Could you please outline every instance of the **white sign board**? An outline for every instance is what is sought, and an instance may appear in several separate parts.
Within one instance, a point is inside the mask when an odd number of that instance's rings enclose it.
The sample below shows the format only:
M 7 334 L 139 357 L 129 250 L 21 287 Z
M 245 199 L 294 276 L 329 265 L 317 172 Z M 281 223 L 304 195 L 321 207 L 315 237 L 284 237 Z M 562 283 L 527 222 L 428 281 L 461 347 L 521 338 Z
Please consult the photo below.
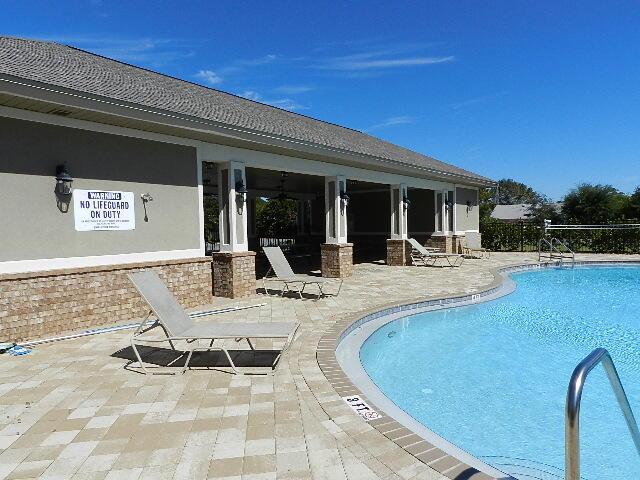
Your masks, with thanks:
M 87 190 L 74 189 L 73 194 L 75 227 L 75 231 L 120 230 L 135 230 L 134 193 L 130 192 Z
M 359 415 L 367 421 L 374 420 L 381 417 L 381 415 L 370 407 L 367 403 L 358 396 L 350 396 L 342 397 L 345 402 L 351 407 L 353 411 Z

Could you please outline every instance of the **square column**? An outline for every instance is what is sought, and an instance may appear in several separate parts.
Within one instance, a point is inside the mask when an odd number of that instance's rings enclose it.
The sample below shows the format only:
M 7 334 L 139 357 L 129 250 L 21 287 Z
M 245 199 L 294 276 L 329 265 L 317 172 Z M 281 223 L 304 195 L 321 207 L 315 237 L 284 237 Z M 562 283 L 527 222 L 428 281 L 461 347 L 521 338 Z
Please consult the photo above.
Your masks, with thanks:
M 248 220 L 249 214 L 247 206 L 246 181 L 245 165 L 241 162 L 232 161 L 218 164 L 219 231 L 220 241 L 220 252 L 214 252 L 212 257 L 213 281 L 214 295 L 229 298 L 238 298 L 255 294 L 256 288 L 255 261 L 255 252 L 249 251 L 248 246 Z
M 408 237 L 408 217 L 407 212 L 409 204 L 406 184 L 390 185 L 391 217 L 391 239 L 398 240 L 406 240 Z
M 347 210 L 349 198 L 346 192 L 346 176 L 339 176 L 325 177 L 325 193 L 326 243 L 321 245 L 321 264 L 322 276 L 326 277 L 343 278 L 351 275 L 353 263 L 353 246 L 347 242 Z
M 391 266 L 402 266 L 411 264 L 411 260 L 410 256 L 411 248 L 407 240 L 408 236 L 408 211 L 409 204 L 406 184 L 390 185 L 391 218 L 390 216 L 391 226 L 390 227 L 391 238 L 387 240 L 387 264 Z
M 247 226 L 247 207 L 246 192 L 246 180 L 244 163 L 233 161 L 218 165 L 219 221 L 220 251 L 231 252 L 240 252 L 248 250 Z

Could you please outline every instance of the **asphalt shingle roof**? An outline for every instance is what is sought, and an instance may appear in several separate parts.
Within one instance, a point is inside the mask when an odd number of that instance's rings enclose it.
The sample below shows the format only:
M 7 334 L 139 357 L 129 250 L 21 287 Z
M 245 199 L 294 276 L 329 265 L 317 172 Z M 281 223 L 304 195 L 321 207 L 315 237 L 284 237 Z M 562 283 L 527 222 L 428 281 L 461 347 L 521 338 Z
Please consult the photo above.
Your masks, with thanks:
M 69 89 L 89 94 L 157 109 L 294 140 L 398 162 L 412 166 L 424 167 L 447 174 L 459 175 L 484 182 L 491 180 L 484 177 L 354 130 L 304 116 L 123 63 L 58 43 L 0 36 L 0 73 Z

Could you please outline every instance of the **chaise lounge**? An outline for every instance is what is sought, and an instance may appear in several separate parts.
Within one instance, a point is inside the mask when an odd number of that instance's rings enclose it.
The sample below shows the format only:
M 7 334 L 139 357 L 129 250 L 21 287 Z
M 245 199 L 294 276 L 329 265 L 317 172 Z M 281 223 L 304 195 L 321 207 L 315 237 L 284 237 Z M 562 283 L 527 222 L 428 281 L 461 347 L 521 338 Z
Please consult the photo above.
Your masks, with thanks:
M 294 273 L 290 265 L 280 247 L 263 247 L 264 252 L 270 264 L 270 268 L 267 273 L 263 278 L 263 286 L 266 294 L 268 293 L 266 281 L 269 280 L 283 282 L 283 287 L 281 293 L 282 297 L 288 291 L 295 291 L 290 288 L 291 285 L 300 285 L 296 291 L 302 300 L 304 291 L 307 285 L 317 285 L 318 291 L 318 298 L 328 295 L 322 288 L 329 283 L 336 283 L 332 280 L 327 280 L 321 277 L 317 277 Z M 335 296 L 339 295 L 343 282 L 342 278 Z M 269 277 L 272 272 L 274 276 Z
M 147 320 L 143 321 L 131 336 L 131 345 L 143 373 L 147 374 L 151 368 L 162 368 L 145 366 L 135 342 L 157 344 L 168 342 L 172 349 L 176 351 L 175 342 L 186 341 L 187 347 L 172 363 L 186 354 L 187 358 L 180 373 L 184 373 L 189 367 L 193 353 L 199 351 L 219 351 L 225 354 L 233 372 L 237 374 L 250 373 L 239 370 L 225 345 L 213 346 L 216 340 L 246 340 L 251 350 L 256 352 L 250 339 L 266 338 L 271 339 L 283 339 L 285 343 L 271 365 L 271 370 L 274 371 L 281 357 L 294 339 L 299 323 L 291 322 L 275 322 L 255 323 L 241 322 L 225 323 L 201 321 L 194 322 L 184 310 L 154 271 L 148 270 L 127 274 L 130 280 L 148 305 L 157 319 L 149 326 Z M 166 338 L 142 338 L 142 335 L 159 326 L 164 332 Z M 152 373 L 172 374 L 177 372 L 164 370 Z M 199 343 L 204 340 L 208 342 L 204 346 Z
M 434 252 L 428 249 L 423 246 L 413 238 L 409 238 L 408 241 L 411 246 L 411 257 L 413 265 L 422 266 L 458 267 L 461 266 L 464 260 L 464 256 L 460 254 Z M 443 261 L 439 266 L 438 261 Z

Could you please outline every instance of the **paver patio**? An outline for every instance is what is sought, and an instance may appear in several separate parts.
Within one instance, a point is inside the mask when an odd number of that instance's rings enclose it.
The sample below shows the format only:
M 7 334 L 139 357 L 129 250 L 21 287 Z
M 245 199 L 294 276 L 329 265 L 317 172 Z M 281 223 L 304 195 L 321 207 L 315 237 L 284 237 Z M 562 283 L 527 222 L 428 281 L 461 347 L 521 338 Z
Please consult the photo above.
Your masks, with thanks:
M 494 279 L 492 269 L 502 266 L 536 262 L 537 254 L 493 254 L 489 260 L 467 260 L 461 268 L 389 267 L 382 264 L 361 264 L 354 266 L 354 275 L 345 281 L 341 295 L 315 301 L 259 295 L 242 301 L 219 299 L 209 308 L 267 302 L 263 307 L 216 316 L 223 322 L 235 318 L 247 321 L 300 321 L 302 325 L 298 336 L 273 376 L 237 376 L 217 370 L 192 370 L 183 375 L 145 376 L 125 368 L 130 330 L 43 345 L 25 357 L 0 356 L 0 478 L 15 479 L 39 478 L 58 479 L 167 479 L 171 478 L 216 479 L 434 479 L 445 478 L 372 428 L 345 405 L 321 372 L 316 360 L 316 347 L 321 336 L 339 317 L 376 306 L 432 296 L 479 291 Z M 640 256 L 577 255 L 577 259 L 609 259 L 640 260 Z M 268 341 L 257 342 L 258 349 L 271 347 Z

